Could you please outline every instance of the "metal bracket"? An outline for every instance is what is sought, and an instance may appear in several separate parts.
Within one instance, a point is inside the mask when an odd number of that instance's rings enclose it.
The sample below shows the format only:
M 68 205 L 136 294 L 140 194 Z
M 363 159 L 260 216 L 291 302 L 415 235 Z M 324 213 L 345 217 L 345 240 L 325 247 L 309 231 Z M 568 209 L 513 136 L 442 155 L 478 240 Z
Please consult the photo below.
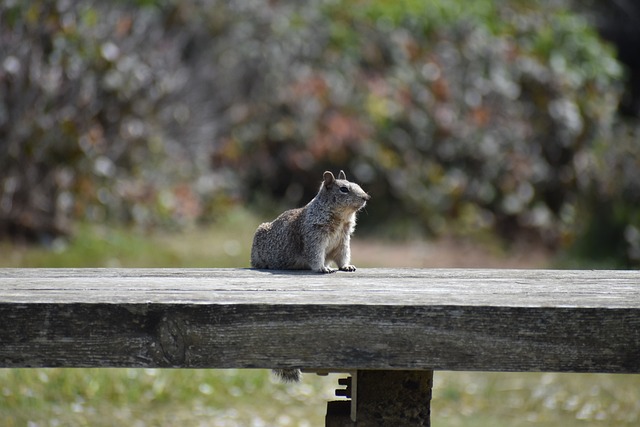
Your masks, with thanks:
M 338 384 L 346 387 L 342 389 L 335 389 L 335 395 L 341 397 L 345 397 L 350 400 L 350 417 L 351 421 L 355 423 L 357 419 L 357 383 L 358 371 L 353 371 L 355 372 L 351 372 L 349 377 L 340 378 L 338 381 Z
M 327 411 L 326 426 L 335 427 L 354 426 L 357 419 L 357 405 L 358 371 L 341 371 L 319 370 L 303 370 L 303 372 L 313 372 L 320 376 L 325 376 L 330 373 L 345 374 L 349 376 L 338 378 L 338 386 L 335 390 L 335 396 L 345 398 L 348 400 L 329 401 L 327 407 Z

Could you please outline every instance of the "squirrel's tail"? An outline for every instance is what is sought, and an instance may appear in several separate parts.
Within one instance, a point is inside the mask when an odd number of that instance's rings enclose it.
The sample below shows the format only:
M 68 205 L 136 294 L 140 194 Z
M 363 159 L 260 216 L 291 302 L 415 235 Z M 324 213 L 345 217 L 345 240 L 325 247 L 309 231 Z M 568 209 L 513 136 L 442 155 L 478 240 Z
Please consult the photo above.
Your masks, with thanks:
M 285 382 L 296 382 L 300 381 L 301 370 L 297 369 L 273 369 L 274 374 L 281 380 Z

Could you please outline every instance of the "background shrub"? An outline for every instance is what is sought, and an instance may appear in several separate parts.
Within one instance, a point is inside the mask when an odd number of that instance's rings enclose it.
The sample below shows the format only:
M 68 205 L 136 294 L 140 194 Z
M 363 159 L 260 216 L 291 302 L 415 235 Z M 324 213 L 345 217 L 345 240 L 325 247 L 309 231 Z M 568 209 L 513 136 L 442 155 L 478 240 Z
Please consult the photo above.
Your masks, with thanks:
M 69 231 L 75 220 L 127 222 L 146 227 L 173 226 L 211 220 L 240 202 L 268 212 L 305 203 L 315 194 L 322 171 L 343 169 L 374 195 L 373 203 L 362 218 L 362 231 L 383 229 L 391 235 L 425 232 L 431 235 L 497 233 L 509 240 L 525 236 L 553 247 L 566 247 L 573 242 L 606 239 L 624 266 L 639 261 L 637 120 L 616 117 L 622 91 L 623 69 L 583 15 L 571 10 L 569 0 L 542 4 L 520 1 L 401 1 L 241 2 L 169 0 L 128 3 L 28 1 L 5 1 L 0 12 L 0 171 L 0 235 L 44 240 Z

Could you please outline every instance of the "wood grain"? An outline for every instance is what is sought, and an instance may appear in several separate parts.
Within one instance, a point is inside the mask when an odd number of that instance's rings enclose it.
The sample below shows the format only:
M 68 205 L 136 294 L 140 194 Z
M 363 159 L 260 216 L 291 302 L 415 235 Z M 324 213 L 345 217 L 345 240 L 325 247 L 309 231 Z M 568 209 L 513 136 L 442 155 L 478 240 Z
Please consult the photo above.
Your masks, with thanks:
M 358 369 L 403 369 L 603 372 L 640 373 L 640 271 L 487 270 L 447 269 L 365 269 L 350 273 L 323 275 L 306 272 L 283 272 L 229 269 L 0 269 L 0 367 L 52 366 L 87 367 L 291 368 L 296 367 L 342 371 Z

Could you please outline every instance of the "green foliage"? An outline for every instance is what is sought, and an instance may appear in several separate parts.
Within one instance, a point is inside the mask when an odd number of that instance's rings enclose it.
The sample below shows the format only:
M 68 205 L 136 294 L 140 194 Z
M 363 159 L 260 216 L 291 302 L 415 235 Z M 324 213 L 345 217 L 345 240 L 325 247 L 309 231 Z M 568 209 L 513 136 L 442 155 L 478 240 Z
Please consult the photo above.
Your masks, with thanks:
M 372 208 L 363 219 L 363 225 L 399 221 L 416 222 L 434 234 L 496 230 L 506 237 L 529 229 L 553 246 L 571 237 L 576 207 L 581 195 L 576 160 L 590 153 L 596 140 L 608 137 L 619 94 L 620 65 L 586 22 L 561 6 L 533 5 L 517 2 L 474 2 L 470 8 L 461 2 L 402 2 L 364 1 L 351 8 L 339 1 L 324 3 L 323 14 L 307 16 L 307 27 L 316 31 L 297 34 L 305 47 L 318 53 L 312 57 L 293 54 L 278 74 L 291 76 L 272 98 L 252 100 L 253 104 L 270 103 L 248 111 L 245 117 L 233 123 L 217 150 L 220 164 L 235 167 L 242 181 L 255 194 L 269 193 L 291 205 L 302 203 L 314 195 L 316 178 L 324 167 L 346 167 L 373 195 Z M 281 43 L 279 34 L 266 33 L 262 43 Z
M 380 229 L 380 224 L 435 234 L 497 233 L 509 240 L 526 234 L 557 248 L 575 241 L 580 230 L 587 230 L 582 209 L 589 209 L 616 161 L 597 164 L 598 152 L 620 153 L 615 112 L 620 97 L 621 67 L 584 18 L 569 9 L 570 0 L 556 2 L 431 0 L 427 1 L 340 0 L 231 3 L 222 1 L 58 2 L 29 1 L 7 2 L 0 15 L 0 49 L 4 55 L 0 69 L 0 224 L 0 235 L 17 235 L 49 241 L 52 235 L 68 232 L 75 221 L 130 223 L 149 228 L 160 225 L 174 228 L 218 218 L 236 204 L 249 202 L 258 209 L 300 206 L 315 194 L 323 169 L 343 169 L 374 196 L 359 230 Z M 626 214 L 616 216 L 624 240 L 637 235 L 636 210 L 629 204 Z M 629 139 L 624 149 L 636 156 L 640 148 Z M 623 192 L 615 190 L 602 200 L 616 202 Z M 637 243 L 629 243 L 622 252 L 636 251 Z
M 27 238 L 45 238 L 69 231 L 73 220 L 80 218 L 96 221 L 111 220 L 141 224 L 153 224 L 163 220 L 188 220 L 206 213 L 200 201 L 211 197 L 197 194 L 209 191 L 209 184 L 204 180 L 198 190 L 194 184 L 196 170 L 186 145 L 173 140 L 173 129 L 188 118 L 188 110 L 176 100 L 185 85 L 185 65 L 181 62 L 182 40 L 174 38 L 172 25 L 161 26 L 173 8 L 138 8 L 122 3 L 105 5 L 101 2 L 50 2 L 34 0 L 21 2 L 8 2 L 0 14 L 0 50 L 4 54 L 0 76 L 0 171 L 0 235 L 21 235 Z
M 591 268 L 598 266 L 613 268 L 637 268 L 640 264 L 640 143 L 640 129 L 637 123 L 619 122 L 609 138 L 598 141 L 587 157 L 580 159 L 580 167 L 585 178 L 586 189 L 578 207 L 577 237 L 564 256 L 570 256 L 564 262 L 564 266 Z

